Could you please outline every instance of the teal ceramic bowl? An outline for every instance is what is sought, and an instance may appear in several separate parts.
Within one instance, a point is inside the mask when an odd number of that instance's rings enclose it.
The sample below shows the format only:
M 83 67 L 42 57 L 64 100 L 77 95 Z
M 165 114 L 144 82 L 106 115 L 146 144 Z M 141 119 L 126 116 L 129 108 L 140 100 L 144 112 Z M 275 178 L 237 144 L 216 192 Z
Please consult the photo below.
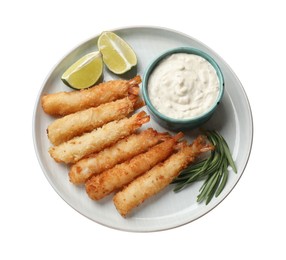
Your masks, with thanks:
M 149 111 L 155 120 L 162 126 L 168 129 L 173 130 L 179 130 L 192 129 L 196 128 L 200 126 L 204 123 L 209 120 L 215 111 L 223 96 L 224 90 L 224 79 L 221 70 L 215 60 L 209 55 L 201 50 L 190 47 L 181 47 L 179 48 L 171 49 L 157 57 L 148 67 L 145 72 L 143 77 L 142 90 L 142 94 L 145 102 Z M 217 74 L 219 81 L 219 93 L 217 98 L 213 105 L 206 111 L 198 116 L 187 119 L 177 119 L 171 118 L 161 113 L 155 108 L 150 100 L 148 92 L 148 84 L 149 78 L 153 71 L 160 62 L 169 56 L 176 53 L 183 53 L 194 54 L 202 57 L 208 61 L 214 68 Z

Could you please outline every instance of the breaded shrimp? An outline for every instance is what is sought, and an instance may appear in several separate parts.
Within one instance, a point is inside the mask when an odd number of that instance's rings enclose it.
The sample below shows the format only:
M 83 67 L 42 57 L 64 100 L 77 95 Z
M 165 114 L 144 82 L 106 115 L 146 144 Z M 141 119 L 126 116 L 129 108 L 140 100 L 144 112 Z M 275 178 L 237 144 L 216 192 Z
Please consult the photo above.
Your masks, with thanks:
M 135 156 L 145 151 L 149 148 L 157 144 L 158 142 L 163 141 L 170 137 L 168 133 L 159 133 L 153 129 L 150 128 L 140 133 L 131 135 L 124 139 L 119 141 L 113 145 L 104 149 L 100 152 L 91 155 L 87 158 L 82 159 L 73 165 L 71 166 L 69 174 L 70 181 L 75 184 L 81 184 L 85 183 L 87 179 L 104 171 L 111 168 L 117 164 L 130 159 Z
M 149 170 L 158 163 L 164 160 L 171 155 L 174 150 L 176 146 L 177 141 L 183 137 L 183 133 L 180 133 L 175 136 L 151 148 L 146 152 L 138 155 L 133 158 L 129 161 L 119 164 L 112 168 L 98 175 L 94 176 L 86 182 L 86 191 L 91 199 L 98 200 L 121 188 L 135 179 L 135 178 Z
M 114 80 L 102 83 L 91 88 L 78 91 L 66 92 L 60 92 L 46 95 L 42 96 L 41 101 L 42 106 L 44 111 L 48 114 L 55 116 L 61 116 L 69 114 L 85 109 L 98 106 L 102 104 L 126 97 L 129 94 L 133 94 L 137 95 L 139 92 L 139 88 L 138 84 L 140 84 L 141 80 L 140 76 L 137 76 L 132 79 L 128 81 L 126 80 Z
M 92 132 L 86 133 L 81 136 L 75 137 L 72 139 L 57 146 L 54 146 L 49 149 L 50 156 L 58 162 L 70 163 L 74 163 L 86 156 L 92 153 L 98 152 L 109 146 L 113 144 L 119 140 L 133 133 L 134 131 L 142 126 L 142 124 L 146 123 L 150 120 L 150 116 L 147 116 L 146 112 L 143 111 L 137 114 L 136 114 L 129 118 L 125 118 L 118 121 L 113 121 L 104 125 L 103 127 L 95 129 Z
M 115 101 L 100 105 L 100 106 L 87 109 L 71 114 L 65 116 L 56 120 L 48 126 L 47 131 L 48 137 L 53 145 L 58 145 L 73 138 L 74 137 L 90 131 L 96 128 L 100 127 L 109 122 L 116 120 L 122 119 L 134 110 L 134 106 L 139 96 L 132 95 L 125 98 Z
M 147 199 L 156 194 L 170 184 L 175 177 L 190 163 L 194 161 L 196 157 L 202 153 L 214 149 L 211 145 L 206 143 L 206 139 L 200 135 L 190 146 L 186 145 L 182 147 L 180 151 L 176 153 L 171 156 L 164 162 L 154 167 L 150 170 L 130 183 L 126 188 L 116 194 L 113 199 L 115 206 L 119 213 L 124 217 L 134 208 L 138 206 L 142 203 Z

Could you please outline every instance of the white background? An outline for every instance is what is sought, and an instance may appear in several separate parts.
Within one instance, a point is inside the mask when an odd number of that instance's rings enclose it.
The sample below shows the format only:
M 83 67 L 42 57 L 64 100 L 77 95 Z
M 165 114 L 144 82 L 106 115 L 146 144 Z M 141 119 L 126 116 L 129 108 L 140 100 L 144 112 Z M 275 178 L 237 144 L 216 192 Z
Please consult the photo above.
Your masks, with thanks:
M 285 64 L 286 52 L 285 29 L 286 19 L 282 1 L 179 1 L 126 1 L 122 0 L 112 1 L 37 1 L 27 0 L 23 1 L 2 1 L 0 5 L 1 50 L 0 61 L 0 111 L 1 115 L 0 140 L 1 161 L 0 216 L 0 259 L 94 259 L 98 258 L 119 259 L 251 259 L 285 259 L 286 224 L 285 203 L 285 123 Z M 194 222 L 175 229 L 153 233 L 132 233 L 114 230 L 97 224 L 82 216 L 65 203 L 56 193 L 50 185 L 42 172 L 35 155 L 32 139 L 32 116 L 37 95 L 47 75 L 56 63 L 67 53 L 80 43 L 104 31 L 120 27 L 137 25 L 163 26 L 183 32 L 203 42 L 215 51 L 230 65 L 241 81 L 249 98 L 254 118 L 254 141 L 250 160 L 239 183 L 227 198 L 211 212 Z

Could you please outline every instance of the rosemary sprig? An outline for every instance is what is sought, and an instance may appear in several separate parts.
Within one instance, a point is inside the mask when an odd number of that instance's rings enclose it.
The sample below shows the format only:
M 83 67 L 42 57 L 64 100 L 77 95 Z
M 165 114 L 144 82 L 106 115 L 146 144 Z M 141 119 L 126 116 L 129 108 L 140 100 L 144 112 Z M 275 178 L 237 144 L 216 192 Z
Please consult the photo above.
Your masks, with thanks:
M 206 205 L 210 202 L 213 196 L 218 197 L 224 188 L 227 182 L 229 173 L 228 166 L 232 167 L 233 171 L 237 174 L 237 169 L 233 160 L 228 146 L 225 140 L 218 132 L 214 131 L 206 131 L 205 133 L 208 139 L 215 147 L 214 151 L 212 151 L 210 157 L 190 166 L 181 172 L 180 174 L 172 183 L 176 185 L 174 189 L 175 193 L 180 191 L 192 183 L 195 182 L 204 180 L 204 182 L 197 197 L 197 202 L 206 201 Z

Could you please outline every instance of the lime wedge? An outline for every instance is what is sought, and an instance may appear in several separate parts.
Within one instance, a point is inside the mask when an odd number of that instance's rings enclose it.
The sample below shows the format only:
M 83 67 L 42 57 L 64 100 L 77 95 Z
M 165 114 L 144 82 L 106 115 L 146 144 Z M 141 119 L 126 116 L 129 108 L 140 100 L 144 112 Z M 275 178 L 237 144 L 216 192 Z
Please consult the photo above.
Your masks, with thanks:
M 70 87 L 76 89 L 82 89 L 90 87 L 94 85 L 98 81 L 102 74 L 103 70 L 103 64 L 101 52 L 97 51 L 89 53 L 82 57 L 69 67 L 63 74 L 61 78 L 64 83 Z
M 132 67 L 137 65 L 137 60 L 136 55 L 131 47 L 121 38 L 113 32 L 103 32 L 100 36 L 98 40 L 98 48 L 102 54 L 104 62 L 108 69 L 116 74 L 122 74 L 130 70 Z

